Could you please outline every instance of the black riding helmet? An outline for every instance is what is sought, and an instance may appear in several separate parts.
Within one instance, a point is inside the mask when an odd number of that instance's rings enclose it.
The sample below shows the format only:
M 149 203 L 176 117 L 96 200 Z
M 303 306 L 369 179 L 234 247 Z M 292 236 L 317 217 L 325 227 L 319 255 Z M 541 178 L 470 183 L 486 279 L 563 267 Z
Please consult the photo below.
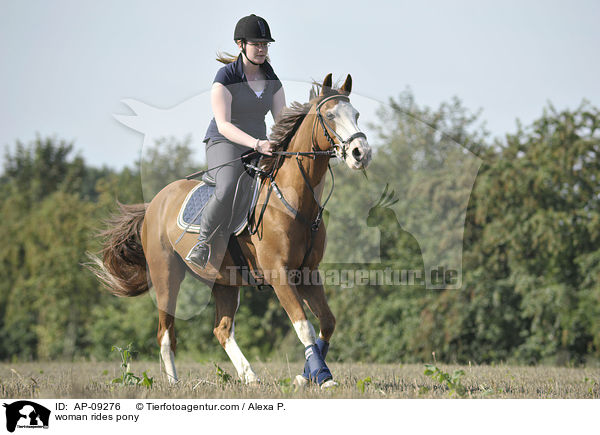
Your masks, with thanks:
M 264 18 L 251 14 L 251 15 L 241 18 L 236 25 L 234 33 L 234 40 L 240 40 L 254 42 L 273 42 L 275 41 L 271 36 L 269 25 Z

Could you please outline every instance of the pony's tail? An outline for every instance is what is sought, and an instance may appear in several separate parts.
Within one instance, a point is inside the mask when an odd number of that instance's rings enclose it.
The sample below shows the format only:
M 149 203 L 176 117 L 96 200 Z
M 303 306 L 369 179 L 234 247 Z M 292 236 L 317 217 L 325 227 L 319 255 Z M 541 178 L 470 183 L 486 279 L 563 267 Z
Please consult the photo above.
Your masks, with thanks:
M 92 262 L 88 267 L 97 277 L 103 286 L 107 288 L 112 294 L 122 297 L 131 297 L 140 295 L 149 290 L 151 283 L 146 271 L 146 261 L 141 242 L 141 230 L 146 210 L 146 204 L 125 205 L 118 202 L 120 212 L 112 216 L 106 221 L 107 229 L 100 233 L 100 237 L 104 238 L 101 252 L 102 260 L 89 252 L 88 256 Z

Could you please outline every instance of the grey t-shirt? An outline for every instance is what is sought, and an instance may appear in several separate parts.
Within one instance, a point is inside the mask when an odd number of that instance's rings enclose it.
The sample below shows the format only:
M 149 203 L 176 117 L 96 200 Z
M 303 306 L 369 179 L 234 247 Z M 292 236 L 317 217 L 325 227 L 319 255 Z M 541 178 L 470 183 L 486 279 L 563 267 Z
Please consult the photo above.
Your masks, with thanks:
M 249 86 L 243 70 L 243 61 L 241 53 L 237 60 L 219 69 L 213 82 L 218 82 L 226 86 L 232 96 L 231 111 L 231 123 L 249 135 L 261 139 L 267 139 L 266 133 L 265 116 L 272 109 L 273 95 L 283 86 L 269 63 L 265 61 L 261 66 L 263 72 L 266 78 L 266 85 L 259 97 Z M 218 129 L 214 117 L 210 123 L 203 141 L 207 143 L 209 139 L 218 140 L 228 140 L 218 132 Z

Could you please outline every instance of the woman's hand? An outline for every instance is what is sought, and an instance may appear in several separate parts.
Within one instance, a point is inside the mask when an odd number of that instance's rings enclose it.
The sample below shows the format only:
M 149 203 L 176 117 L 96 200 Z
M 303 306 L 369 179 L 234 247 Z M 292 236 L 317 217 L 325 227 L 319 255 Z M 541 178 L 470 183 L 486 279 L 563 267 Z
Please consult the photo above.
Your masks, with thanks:
M 271 151 L 273 150 L 273 145 L 270 141 L 266 140 L 258 140 L 255 147 L 255 150 L 262 154 L 268 155 L 272 155 Z

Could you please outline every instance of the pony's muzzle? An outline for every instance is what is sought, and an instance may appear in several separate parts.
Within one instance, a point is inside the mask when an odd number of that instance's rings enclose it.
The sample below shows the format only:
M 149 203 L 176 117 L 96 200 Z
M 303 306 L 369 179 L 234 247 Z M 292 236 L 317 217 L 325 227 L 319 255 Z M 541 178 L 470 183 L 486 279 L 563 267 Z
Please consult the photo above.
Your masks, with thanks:
M 366 168 L 369 164 L 371 160 L 371 149 L 367 142 L 363 140 L 359 140 L 357 144 L 351 146 L 349 152 L 350 156 L 351 166 L 357 169 L 362 169 Z

